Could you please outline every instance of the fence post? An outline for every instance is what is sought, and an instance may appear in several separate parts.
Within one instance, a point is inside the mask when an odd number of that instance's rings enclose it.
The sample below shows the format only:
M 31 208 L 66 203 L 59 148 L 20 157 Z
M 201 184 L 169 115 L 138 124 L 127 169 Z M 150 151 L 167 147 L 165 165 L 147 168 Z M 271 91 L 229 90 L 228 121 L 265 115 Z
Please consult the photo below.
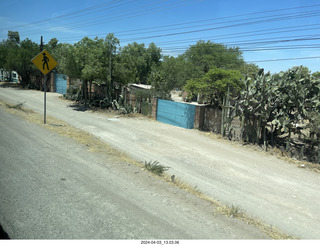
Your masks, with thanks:
M 157 113 L 158 103 L 158 99 L 157 97 L 153 97 L 152 100 L 152 116 L 156 121 L 157 119 Z

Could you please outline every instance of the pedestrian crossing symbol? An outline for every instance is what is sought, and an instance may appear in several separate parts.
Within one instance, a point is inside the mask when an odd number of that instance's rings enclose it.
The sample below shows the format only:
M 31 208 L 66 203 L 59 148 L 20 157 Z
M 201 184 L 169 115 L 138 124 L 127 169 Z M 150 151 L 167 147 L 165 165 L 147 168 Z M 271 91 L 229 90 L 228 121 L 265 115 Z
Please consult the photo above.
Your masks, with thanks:
M 47 50 L 45 50 L 40 53 L 34 58 L 33 57 L 32 61 L 43 74 L 46 75 L 53 69 L 57 66 L 57 63 L 55 59 L 51 56 Z

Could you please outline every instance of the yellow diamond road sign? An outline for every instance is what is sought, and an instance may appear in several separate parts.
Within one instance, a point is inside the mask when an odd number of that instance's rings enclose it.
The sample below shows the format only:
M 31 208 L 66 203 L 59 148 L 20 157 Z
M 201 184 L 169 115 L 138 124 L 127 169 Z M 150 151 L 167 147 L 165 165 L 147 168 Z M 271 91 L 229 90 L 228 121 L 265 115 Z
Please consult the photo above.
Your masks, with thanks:
M 57 63 L 55 59 L 49 54 L 47 50 L 45 50 L 40 53 L 34 58 L 33 57 L 32 61 L 43 74 L 46 75 L 53 69 L 57 66 Z

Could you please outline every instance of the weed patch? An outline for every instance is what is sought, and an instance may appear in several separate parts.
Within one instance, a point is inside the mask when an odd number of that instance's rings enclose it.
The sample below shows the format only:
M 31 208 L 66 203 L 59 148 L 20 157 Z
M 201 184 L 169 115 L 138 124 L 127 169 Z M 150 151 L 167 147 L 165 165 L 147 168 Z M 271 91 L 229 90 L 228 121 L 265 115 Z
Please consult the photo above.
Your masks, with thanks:
M 145 161 L 144 165 L 145 169 L 152 173 L 157 175 L 160 176 L 166 171 L 170 168 L 167 167 L 162 165 L 157 161 L 151 162 L 153 161 L 147 162 Z
M 6 107 L 11 109 L 15 109 L 22 110 L 24 111 L 23 106 L 25 102 L 18 102 L 18 103 L 14 105 L 6 103 Z

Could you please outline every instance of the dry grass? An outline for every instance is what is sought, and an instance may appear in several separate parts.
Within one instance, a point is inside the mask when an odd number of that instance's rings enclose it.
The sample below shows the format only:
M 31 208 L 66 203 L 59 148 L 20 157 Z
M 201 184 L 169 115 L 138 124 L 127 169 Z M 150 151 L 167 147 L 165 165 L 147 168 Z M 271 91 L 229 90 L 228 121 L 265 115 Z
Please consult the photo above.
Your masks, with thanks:
M 0 105 L 8 112 L 25 119 L 30 122 L 46 128 L 63 136 L 71 138 L 82 144 L 86 145 L 89 151 L 102 153 L 112 157 L 123 162 L 130 163 L 135 165 L 142 169 L 146 169 L 143 163 L 135 161 L 122 152 L 120 152 L 98 138 L 84 131 L 73 127 L 65 122 L 52 117 L 47 117 L 47 124 L 43 124 L 43 116 L 32 111 L 24 108 L 18 104 L 14 105 L 6 103 L 0 100 Z M 269 226 L 258 220 L 250 217 L 243 212 L 239 207 L 232 205 L 231 206 L 225 205 L 214 199 L 206 196 L 195 187 L 193 187 L 185 182 L 180 180 L 179 178 L 173 178 L 168 174 L 164 173 L 160 175 L 149 172 L 150 174 L 175 186 L 210 203 L 214 208 L 216 213 L 217 213 L 238 219 L 250 225 L 257 227 L 262 232 L 266 234 L 273 239 L 296 239 L 293 237 L 289 236 L 270 226 Z
M 264 150 L 261 146 L 252 144 L 243 145 L 241 142 L 237 141 L 231 141 L 223 137 L 219 134 L 217 134 L 210 132 L 205 132 L 199 131 L 200 134 L 205 136 L 216 141 L 223 142 L 224 144 L 228 144 L 234 146 L 234 147 L 245 148 L 245 149 L 250 151 L 259 152 L 266 155 L 273 155 L 277 157 L 279 159 L 291 164 L 295 164 L 295 165 L 300 168 L 304 168 L 313 171 L 317 173 L 320 173 L 320 164 L 304 161 L 298 160 L 293 158 L 289 156 L 289 153 L 285 151 L 275 147 L 273 148 L 269 146 L 267 151 Z
M 223 204 L 220 202 L 203 194 L 197 187 L 193 187 L 185 182 L 181 181 L 179 178 L 175 178 L 173 182 L 170 175 L 165 174 L 161 177 L 166 181 L 189 193 L 194 195 L 201 199 L 209 202 L 214 208 L 216 213 L 220 214 L 240 220 L 245 223 L 256 227 L 262 232 L 267 235 L 272 239 L 281 239 L 279 240 L 288 239 L 298 239 L 288 235 L 282 232 L 274 227 L 268 225 L 257 219 L 251 217 L 243 212 L 239 207 L 232 205 L 231 206 Z
M 89 151 L 103 153 L 123 161 L 132 161 L 127 155 L 120 151 L 115 149 L 108 144 L 102 141 L 98 138 L 82 130 L 76 128 L 70 125 L 65 122 L 55 118 L 48 116 L 45 124 L 43 124 L 43 116 L 34 112 L 34 111 L 23 108 L 20 104 L 14 105 L 6 103 L 0 100 L 0 104 L 6 111 L 10 113 L 18 116 L 30 122 L 38 125 L 42 127 L 46 128 L 63 136 L 71 138 L 82 144 L 86 145 Z

